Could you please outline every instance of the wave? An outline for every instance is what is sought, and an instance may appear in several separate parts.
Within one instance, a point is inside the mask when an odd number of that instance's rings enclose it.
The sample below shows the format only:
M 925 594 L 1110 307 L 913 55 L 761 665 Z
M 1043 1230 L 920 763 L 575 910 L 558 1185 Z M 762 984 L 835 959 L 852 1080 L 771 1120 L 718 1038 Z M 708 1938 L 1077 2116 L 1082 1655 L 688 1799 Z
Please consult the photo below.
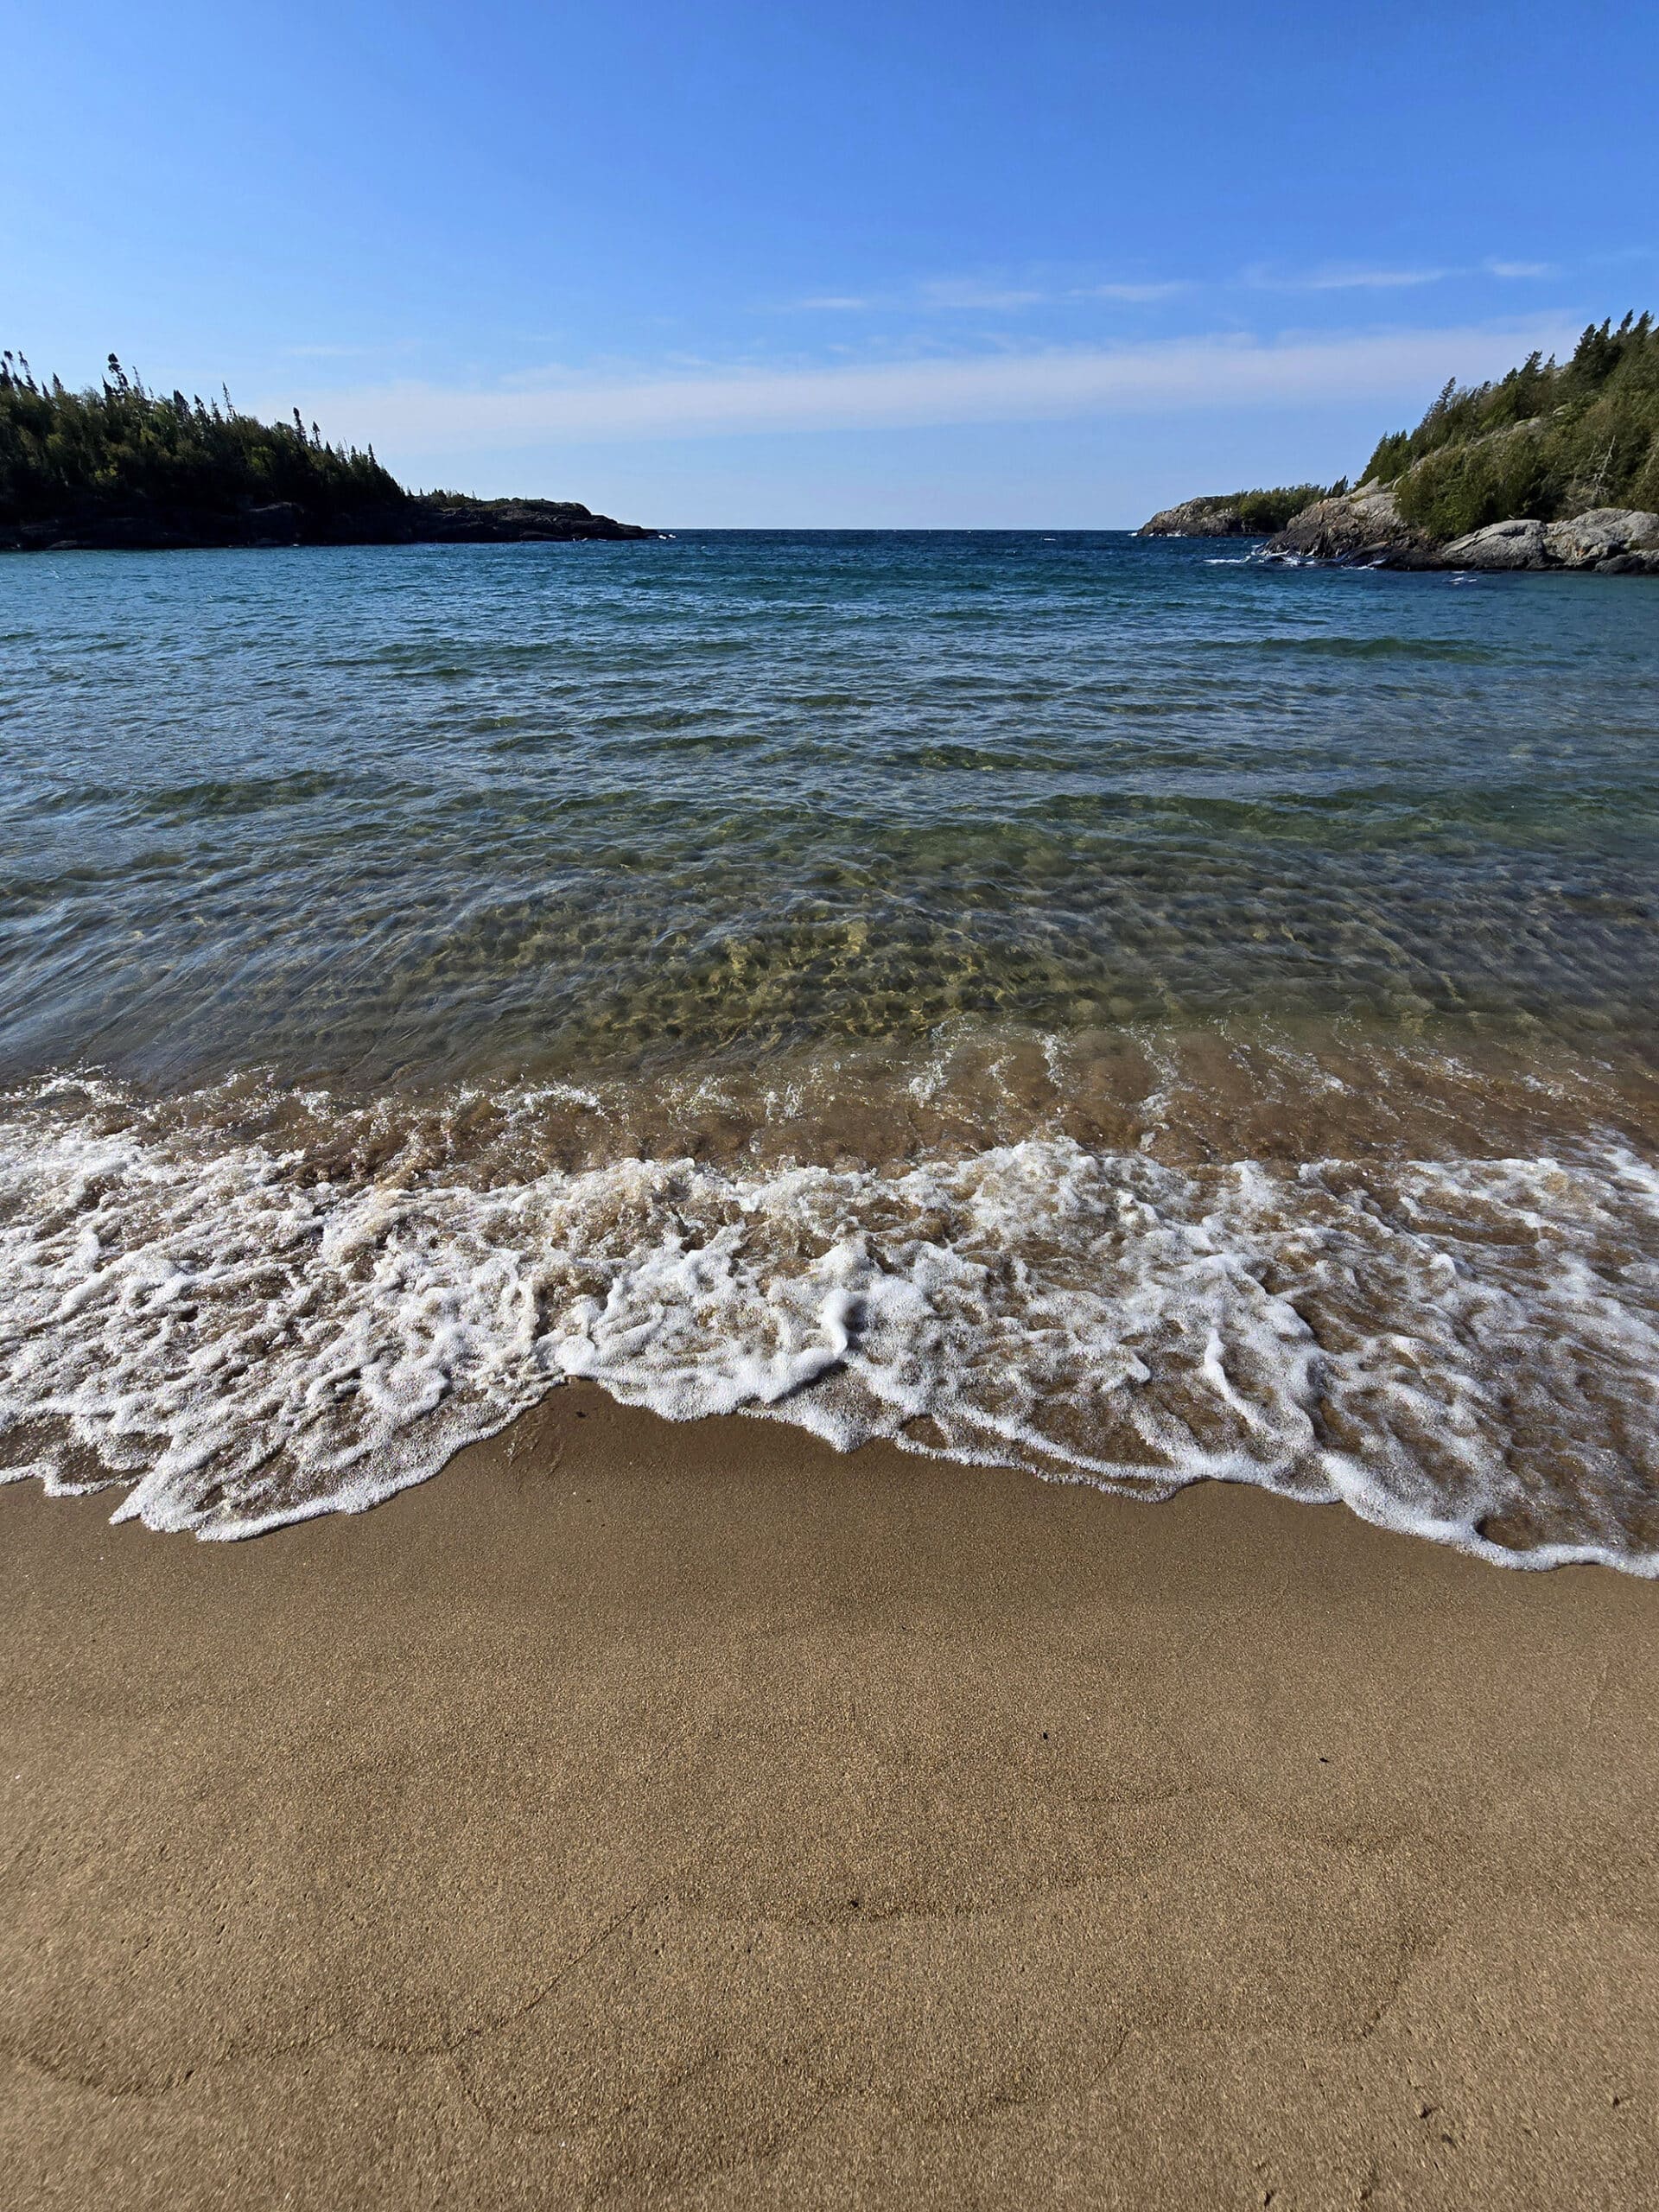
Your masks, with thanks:
M 1225 649 L 1230 655 L 1248 651 L 1260 654 L 1290 653 L 1362 660 L 1400 658 L 1415 663 L 1435 662 L 1482 665 L 1497 664 L 1510 657 L 1488 645 L 1470 640 L 1385 635 L 1363 637 L 1325 634 L 1288 637 L 1268 636 L 1250 639 L 1226 641 Z
M 485 1151 L 313 1093 L 294 1127 L 256 1128 L 229 1089 L 164 1106 L 109 1082 L 41 1084 L 12 1098 L 0 1146 L 0 1477 L 38 1477 L 58 1493 L 124 1484 L 115 1517 L 211 1538 L 244 1537 L 323 1511 L 360 1510 L 416 1482 L 573 1376 L 677 1421 L 736 1410 L 792 1421 L 845 1450 L 868 1440 L 1159 1499 L 1201 1478 L 1255 1483 L 1518 1567 L 1586 1560 L 1659 1574 L 1659 1174 L 1626 1143 L 1523 1156 L 1166 1161 L 1050 1131 L 888 1163 L 620 1154 L 560 1166 L 513 1141 Z M 497 1112 L 524 1122 L 550 1094 L 527 1090 Z

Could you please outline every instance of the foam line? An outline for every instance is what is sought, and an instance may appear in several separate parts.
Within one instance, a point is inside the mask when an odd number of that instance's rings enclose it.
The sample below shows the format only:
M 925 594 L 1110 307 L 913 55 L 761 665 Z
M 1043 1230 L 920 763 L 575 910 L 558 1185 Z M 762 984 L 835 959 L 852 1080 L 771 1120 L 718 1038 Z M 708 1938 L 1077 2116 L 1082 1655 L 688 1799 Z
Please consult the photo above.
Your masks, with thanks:
M 56 1492 L 120 1483 L 119 1517 L 215 1539 L 247 1535 L 325 1510 L 359 1510 L 419 1479 L 574 1376 L 678 1421 L 739 1410 L 793 1421 L 845 1450 L 869 1440 L 1161 1497 L 1198 1478 L 1254 1482 L 1517 1567 L 1585 1560 L 1659 1574 L 1659 1182 L 1650 1164 L 1612 1145 L 1567 1157 L 1172 1166 L 1053 1136 L 934 1156 L 888 1171 L 807 1164 L 753 1170 L 633 1156 L 502 1182 L 469 1176 L 466 1158 L 398 1159 L 371 1180 L 243 1133 L 230 1114 L 162 1115 L 109 1085 L 48 1086 L 0 1125 L 0 1440 L 9 1478 L 39 1478 Z

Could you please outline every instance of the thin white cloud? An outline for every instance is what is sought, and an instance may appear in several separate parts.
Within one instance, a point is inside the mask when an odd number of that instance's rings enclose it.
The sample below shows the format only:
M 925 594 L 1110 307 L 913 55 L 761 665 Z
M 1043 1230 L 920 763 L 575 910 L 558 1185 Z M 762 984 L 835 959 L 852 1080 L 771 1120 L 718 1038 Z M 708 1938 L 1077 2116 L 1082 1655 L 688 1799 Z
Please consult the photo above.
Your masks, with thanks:
M 1192 289 L 1185 282 L 1172 281 L 1143 283 L 1110 283 L 1078 288 L 1065 296 L 1071 299 L 1103 299 L 1133 303 L 1147 303 L 1173 297 Z
M 1550 264 L 1490 258 L 1477 266 L 1437 266 L 1413 267 L 1334 264 L 1304 272 L 1281 271 L 1265 264 L 1256 264 L 1244 271 L 1241 281 L 1255 289 L 1311 292 L 1401 289 L 1431 285 L 1455 278 L 1485 276 L 1505 279 L 1535 279 L 1552 276 L 1560 272 Z
M 1000 283 L 977 278 L 942 277 L 926 280 L 899 292 L 879 295 L 815 295 L 788 303 L 793 310 L 833 312 L 1006 313 L 1040 307 L 1062 307 L 1097 301 L 1148 304 L 1190 290 L 1190 284 L 1177 281 L 1127 281 L 1056 286 L 1036 283 Z
M 1243 281 L 1255 289 L 1316 292 L 1355 289 L 1405 289 L 1435 283 L 1458 272 L 1446 268 L 1412 268 L 1338 265 L 1299 273 L 1278 271 L 1261 264 L 1244 271 Z
M 1365 269 L 1335 270 L 1317 275 L 1306 279 L 1306 289 L 1315 291 L 1355 289 L 1389 289 L 1411 288 L 1439 283 L 1456 273 L 1449 269 Z
M 1201 338 L 1106 349 L 1014 352 L 959 358 L 603 378 L 563 377 L 537 388 L 457 389 L 411 381 L 316 395 L 303 406 L 327 412 L 333 435 L 374 441 L 380 450 L 438 454 L 600 442 L 952 424 L 1364 400 L 1414 402 L 1454 374 L 1461 380 L 1497 374 L 1532 351 L 1570 346 L 1575 333 L 1554 319 L 1513 327 L 1468 327 L 1294 337 L 1268 344 L 1230 337 Z
M 1061 308 L 1094 302 L 1148 305 L 1194 291 L 1192 280 L 1128 280 L 1058 285 L 947 277 L 926 280 L 899 293 L 813 296 L 788 303 L 792 309 L 829 312 L 1010 313 L 1036 308 Z M 1492 257 L 1473 266 L 1421 266 L 1333 264 L 1306 270 L 1287 270 L 1261 262 L 1244 269 L 1236 281 L 1253 289 L 1300 293 L 1415 289 L 1459 277 L 1486 276 L 1506 280 L 1548 278 L 1560 273 L 1553 264 Z
M 1049 302 L 1054 296 L 1039 288 L 998 285 L 972 279 L 933 279 L 920 285 L 914 303 L 924 309 L 1005 312 Z

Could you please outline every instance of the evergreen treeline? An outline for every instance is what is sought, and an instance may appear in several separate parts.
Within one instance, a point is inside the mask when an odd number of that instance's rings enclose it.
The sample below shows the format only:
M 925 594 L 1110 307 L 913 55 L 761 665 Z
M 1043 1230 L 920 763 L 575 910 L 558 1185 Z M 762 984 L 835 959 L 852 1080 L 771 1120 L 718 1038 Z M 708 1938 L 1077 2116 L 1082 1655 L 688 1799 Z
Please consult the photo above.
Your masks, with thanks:
M 1403 518 L 1436 539 L 1449 539 L 1509 518 L 1552 520 L 1603 506 L 1659 511 L 1659 328 L 1645 313 L 1586 327 L 1569 362 L 1541 359 L 1537 353 L 1500 380 L 1471 388 L 1449 382 L 1416 428 L 1382 438 L 1363 474 L 1392 486 Z
M 235 410 L 226 391 L 222 402 L 150 392 L 111 355 L 101 385 L 79 392 L 37 380 L 22 356 L 0 353 L 0 522 L 28 523 L 93 511 L 228 512 L 287 502 L 321 518 L 402 503 L 407 495 L 372 454 L 325 443 L 315 422 L 308 430 L 296 409 L 292 423 L 266 424 Z
M 1214 504 L 1231 510 L 1236 517 L 1236 527 L 1247 534 L 1269 535 L 1284 528 L 1293 516 L 1313 502 L 1348 489 L 1345 479 L 1332 487 L 1307 484 L 1285 487 L 1255 488 L 1217 498 Z
M 1309 483 L 1289 486 L 1257 488 L 1194 497 L 1154 517 L 1141 534 L 1195 536 L 1268 536 L 1283 529 L 1294 515 L 1316 502 L 1348 489 L 1345 478 L 1332 487 Z

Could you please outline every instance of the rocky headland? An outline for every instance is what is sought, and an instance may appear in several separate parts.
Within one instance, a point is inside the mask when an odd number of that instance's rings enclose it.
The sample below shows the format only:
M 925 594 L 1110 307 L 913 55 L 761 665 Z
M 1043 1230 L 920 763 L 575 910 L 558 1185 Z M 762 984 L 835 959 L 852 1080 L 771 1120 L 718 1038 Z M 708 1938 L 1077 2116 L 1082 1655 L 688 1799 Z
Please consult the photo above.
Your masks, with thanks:
M 648 539 L 660 533 L 594 513 L 580 503 L 531 499 L 480 499 L 454 492 L 410 493 L 367 451 L 327 442 L 315 422 L 264 422 L 224 402 L 150 391 L 111 354 L 100 385 L 73 392 L 56 378 L 38 380 L 22 355 L 0 352 L 0 550 L 103 550 Z
M 1311 487 L 1193 499 L 1152 517 L 1141 534 L 1257 537 L 1262 559 L 1413 569 L 1552 570 L 1659 575 L 1659 330 L 1648 314 L 1586 328 L 1569 362 L 1543 361 L 1537 353 L 1497 382 L 1468 389 L 1448 383 L 1415 429 L 1384 436 L 1353 490 L 1342 481 L 1325 493 Z
M 1136 534 L 1158 537 L 1224 537 L 1262 535 L 1260 525 L 1252 526 L 1243 518 L 1236 501 L 1224 495 L 1196 497 L 1154 514 Z
M 287 547 L 329 544 L 470 543 L 645 539 L 660 533 L 594 513 L 577 503 L 535 499 L 478 500 L 416 494 L 359 508 L 333 510 L 292 500 L 264 503 L 251 499 L 231 505 L 84 503 L 52 516 L 0 521 L 0 550 L 137 550 L 228 547 Z
M 1262 489 L 1195 498 L 1155 514 L 1141 529 L 1141 535 L 1182 537 L 1261 537 L 1280 530 L 1310 503 L 1325 496 L 1323 487 L 1310 484 L 1297 486 Z

